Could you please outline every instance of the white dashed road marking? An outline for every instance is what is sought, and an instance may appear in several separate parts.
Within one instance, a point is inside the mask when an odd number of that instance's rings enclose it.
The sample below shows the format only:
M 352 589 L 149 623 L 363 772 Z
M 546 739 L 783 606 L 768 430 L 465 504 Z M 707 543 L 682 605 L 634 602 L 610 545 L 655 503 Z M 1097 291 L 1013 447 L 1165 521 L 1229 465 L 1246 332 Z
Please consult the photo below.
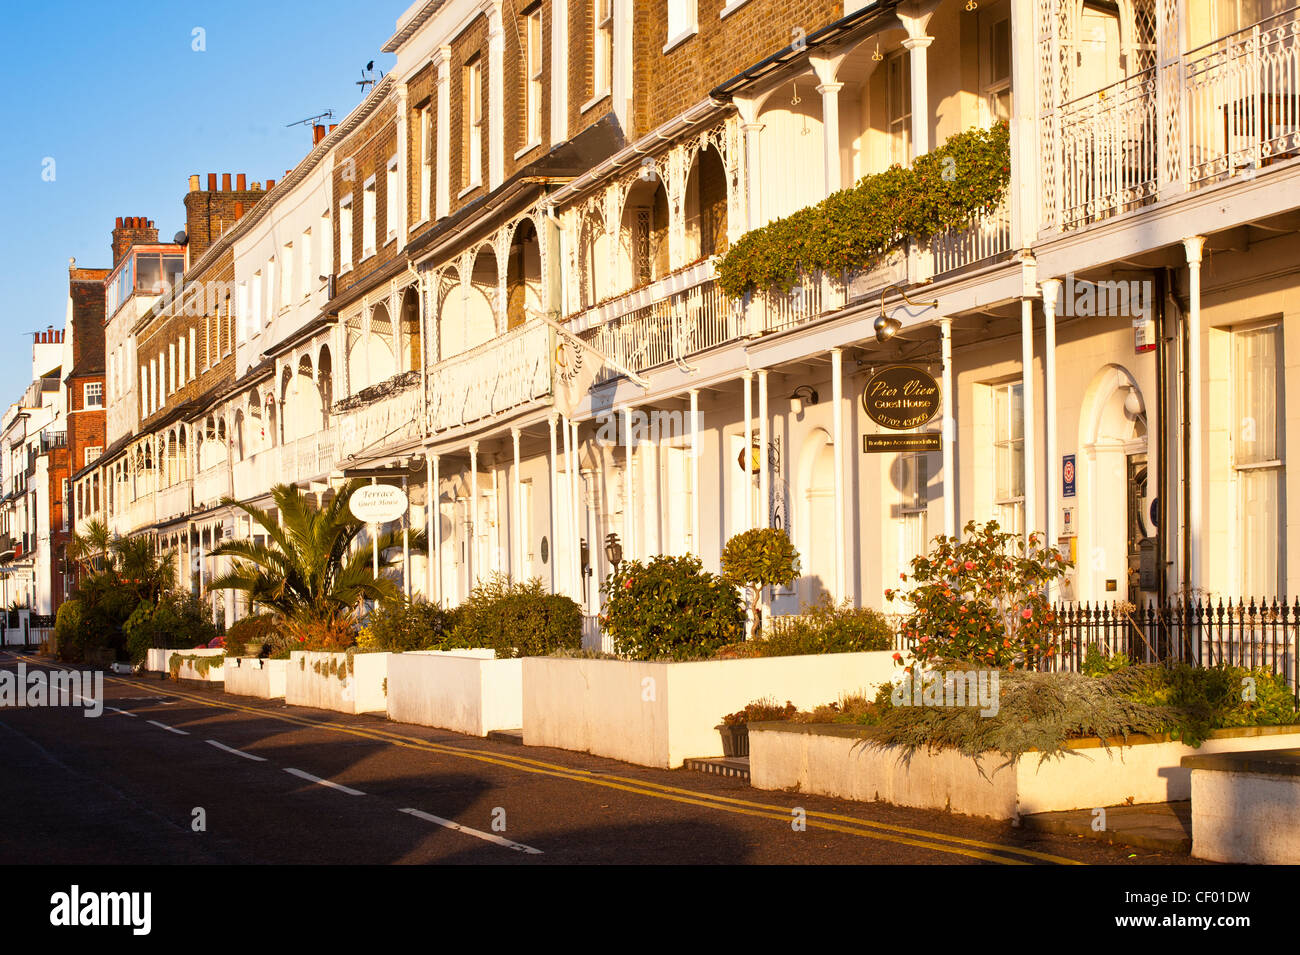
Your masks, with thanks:
M 259 756 L 242 751 L 225 745 L 215 740 L 210 739 L 205 741 L 211 745 L 226 752 L 242 757 L 249 760 L 263 762 L 267 760 L 263 757 Z
M 453 830 L 465 833 L 510 849 L 528 854 L 543 854 L 542 850 L 506 839 L 500 836 L 468 827 L 440 817 L 411 808 L 406 808 L 399 811 Z
M 330 780 L 324 779 L 294 768 L 286 768 L 285 772 L 314 783 L 336 789 L 350 795 L 359 796 L 366 794 L 363 792 L 337 783 Z
M 189 735 L 188 731 L 186 731 L 152 720 L 146 720 L 150 724 L 179 735 Z

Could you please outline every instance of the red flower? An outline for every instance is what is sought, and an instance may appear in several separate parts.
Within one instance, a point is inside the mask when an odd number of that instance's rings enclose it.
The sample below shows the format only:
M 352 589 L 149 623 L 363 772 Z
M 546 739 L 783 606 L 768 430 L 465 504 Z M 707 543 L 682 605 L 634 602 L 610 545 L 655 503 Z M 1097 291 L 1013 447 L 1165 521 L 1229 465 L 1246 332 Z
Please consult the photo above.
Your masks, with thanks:
M 973 561 L 967 561 L 964 563 L 964 567 L 967 571 L 974 570 L 976 565 Z
M 1022 617 L 1025 619 L 1032 619 L 1032 609 L 1027 608 L 1022 611 Z

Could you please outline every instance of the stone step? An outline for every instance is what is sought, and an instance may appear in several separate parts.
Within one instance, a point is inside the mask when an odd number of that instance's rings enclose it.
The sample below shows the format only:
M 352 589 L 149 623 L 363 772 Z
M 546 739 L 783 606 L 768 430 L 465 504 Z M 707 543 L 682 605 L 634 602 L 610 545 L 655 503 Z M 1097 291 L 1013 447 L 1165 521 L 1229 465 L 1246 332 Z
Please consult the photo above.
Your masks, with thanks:
M 1096 816 L 1093 810 L 1075 810 L 1027 814 L 1021 817 L 1020 824 L 1030 829 L 1078 836 L 1114 844 L 1188 854 L 1191 850 L 1191 801 L 1105 807 L 1105 831 L 1093 829 Z
M 491 730 L 487 733 L 486 738 L 498 741 L 523 746 L 523 732 L 521 728 L 517 729 Z
M 741 779 L 747 782 L 750 778 L 749 757 L 719 757 L 717 758 L 689 758 L 683 761 L 683 768 L 688 770 Z

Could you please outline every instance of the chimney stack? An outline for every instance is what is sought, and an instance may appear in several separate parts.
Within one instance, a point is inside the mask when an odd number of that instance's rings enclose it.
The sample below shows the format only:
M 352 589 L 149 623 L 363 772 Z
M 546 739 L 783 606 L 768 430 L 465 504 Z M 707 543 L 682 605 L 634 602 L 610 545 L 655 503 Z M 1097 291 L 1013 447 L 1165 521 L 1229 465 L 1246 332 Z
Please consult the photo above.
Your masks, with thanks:
M 114 268 L 133 244 L 156 244 L 159 240 L 157 230 L 153 221 L 143 217 L 116 217 L 115 226 L 112 232 L 112 260 Z
M 222 173 L 222 179 L 221 190 L 227 192 L 231 191 L 231 173 Z
M 318 144 L 326 137 L 326 126 L 319 124 L 317 124 L 312 126 L 313 138 L 313 146 Z
M 246 191 L 246 174 L 241 173 L 236 176 L 236 189 L 241 192 Z
M 266 179 L 266 190 L 268 191 L 274 187 L 276 180 L 272 179 Z

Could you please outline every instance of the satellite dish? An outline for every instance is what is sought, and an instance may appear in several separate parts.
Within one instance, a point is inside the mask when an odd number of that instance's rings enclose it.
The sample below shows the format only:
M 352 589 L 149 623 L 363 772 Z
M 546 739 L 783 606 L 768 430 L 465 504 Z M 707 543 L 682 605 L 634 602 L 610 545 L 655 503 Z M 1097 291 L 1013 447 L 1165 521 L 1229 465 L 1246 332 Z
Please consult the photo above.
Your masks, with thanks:
M 182 229 L 175 234 L 173 240 L 174 244 L 183 245 L 187 243 L 187 233 Z

